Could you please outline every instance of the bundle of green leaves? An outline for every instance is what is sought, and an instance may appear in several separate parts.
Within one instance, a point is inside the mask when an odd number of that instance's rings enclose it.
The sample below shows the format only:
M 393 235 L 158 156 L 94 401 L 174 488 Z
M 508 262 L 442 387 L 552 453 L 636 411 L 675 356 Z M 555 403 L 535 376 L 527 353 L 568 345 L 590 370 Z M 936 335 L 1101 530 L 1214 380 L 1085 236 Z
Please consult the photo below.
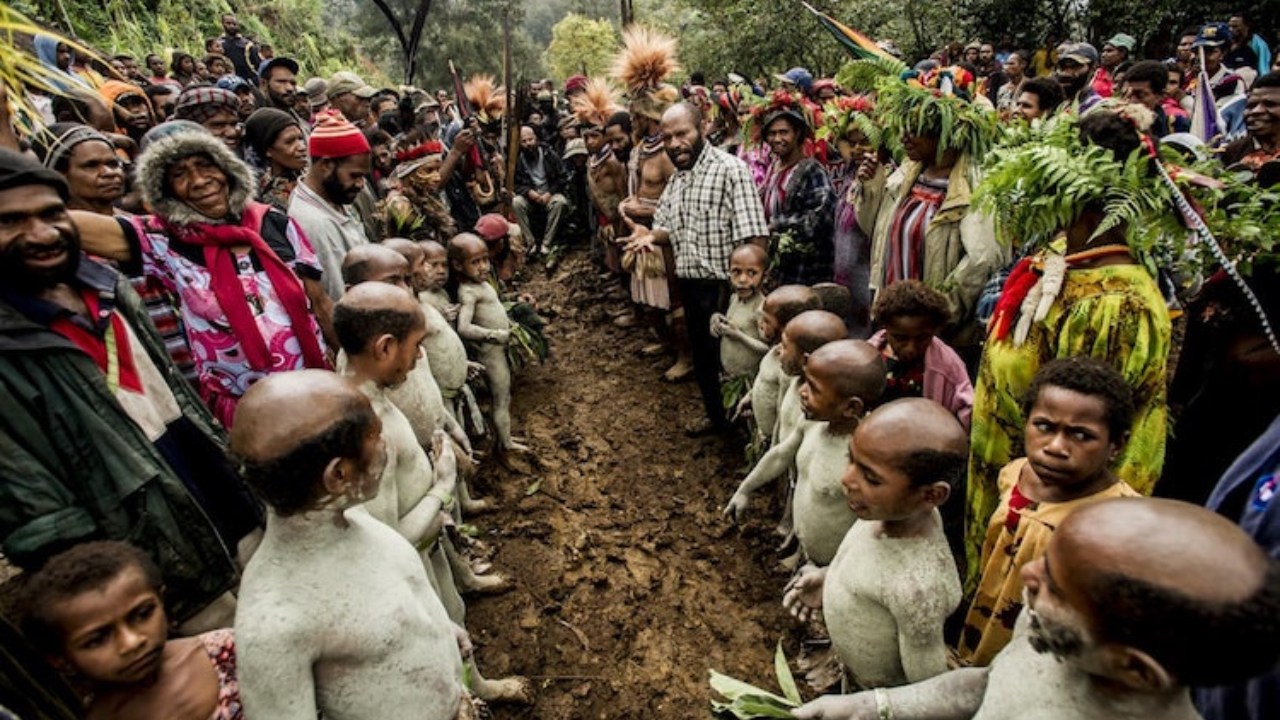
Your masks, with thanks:
M 759 718 L 792 718 L 791 710 L 799 706 L 803 701 L 779 641 L 775 654 L 775 669 L 782 697 L 757 687 L 714 671 L 710 671 L 710 683 L 714 691 L 728 701 L 712 700 L 711 705 L 712 715 L 723 720 L 751 720 Z
M 916 135 L 935 135 L 938 139 L 938 160 L 950 149 L 974 158 L 982 158 L 997 139 L 998 127 L 995 113 L 933 84 L 948 76 L 949 68 L 936 72 L 925 85 L 915 79 L 881 78 L 877 84 L 875 121 L 888 137 L 900 138 L 907 134 Z

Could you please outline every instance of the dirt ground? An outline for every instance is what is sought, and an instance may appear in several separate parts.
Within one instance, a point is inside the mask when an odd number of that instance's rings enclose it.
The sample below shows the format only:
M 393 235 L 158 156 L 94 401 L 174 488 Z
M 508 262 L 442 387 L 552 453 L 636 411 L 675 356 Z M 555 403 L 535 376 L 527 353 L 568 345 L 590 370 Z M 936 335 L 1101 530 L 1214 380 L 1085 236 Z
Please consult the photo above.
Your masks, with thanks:
M 524 475 L 487 464 L 476 484 L 482 495 L 500 497 L 502 510 L 473 519 L 493 551 L 493 567 L 515 579 L 517 588 L 504 596 L 469 599 L 468 619 L 483 673 L 490 678 L 518 672 L 534 680 L 537 699 L 531 707 L 496 706 L 495 718 L 708 718 L 710 667 L 771 690 L 774 644 L 797 633 L 779 603 L 786 576 L 777 568 L 776 538 L 762 503 L 753 506 L 754 518 L 739 530 L 718 513 L 742 475 L 743 458 L 740 438 L 686 439 L 681 428 L 702 412 L 695 384 L 666 384 L 658 376 L 671 363 L 667 357 L 643 358 L 639 350 L 652 340 L 645 331 L 615 328 L 607 312 L 621 306 L 582 254 L 573 254 L 549 278 L 536 266 L 521 289 L 534 295 L 547 318 L 553 357 L 544 365 L 527 367 L 518 379 L 513 405 L 514 429 L 535 448 L 541 466 Z

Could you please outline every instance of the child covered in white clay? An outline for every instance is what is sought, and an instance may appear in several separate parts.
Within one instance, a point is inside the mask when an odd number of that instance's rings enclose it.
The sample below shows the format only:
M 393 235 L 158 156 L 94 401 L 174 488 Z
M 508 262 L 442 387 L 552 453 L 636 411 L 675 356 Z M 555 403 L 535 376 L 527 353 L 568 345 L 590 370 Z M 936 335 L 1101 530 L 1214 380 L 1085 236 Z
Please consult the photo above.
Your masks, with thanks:
M 460 423 L 464 422 L 468 412 L 475 408 L 475 401 L 466 382 L 484 372 L 484 365 L 468 360 L 465 346 L 454 325 L 458 312 L 458 306 L 450 301 L 445 287 L 449 277 L 449 263 L 446 248 L 432 239 L 416 243 L 423 251 L 423 261 L 419 271 L 411 274 L 411 284 L 421 304 L 427 321 L 428 333 L 424 348 L 442 394 L 451 412 Z M 483 422 L 475 422 L 473 430 L 483 432 Z M 393 249 L 400 246 L 393 244 Z
M 938 507 L 948 499 L 952 486 L 963 479 L 967 460 L 967 435 L 958 421 L 943 407 L 926 399 L 905 399 L 885 404 L 865 417 L 848 443 L 848 470 L 842 480 L 848 505 L 858 518 L 843 540 L 833 562 L 826 569 L 807 565 L 787 586 L 783 604 L 804 621 L 821 611 L 834 648 L 848 670 L 852 686 L 863 688 L 896 686 L 929 678 L 947 671 L 947 654 L 942 627 L 948 615 L 959 605 L 961 590 L 958 572 L 943 531 Z
M 214 630 L 192 638 L 170 639 L 160 574 L 152 560 L 140 549 L 116 540 L 82 543 L 52 558 L 24 584 L 21 601 L 24 634 L 63 674 L 80 679 L 91 691 L 85 715 L 92 720 L 123 720 L 129 718 L 197 718 L 201 720 L 244 720 L 239 688 L 234 634 L 231 629 Z
M 756 244 L 749 243 L 737 247 L 730 255 L 729 267 L 730 283 L 733 291 L 726 314 L 712 314 L 710 329 L 712 336 L 720 339 L 720 356 L 724 379 L 728 383 L 743 383 L 749 388 L 755 377 L 762 358 L 770 347 L 762 338 L 759 328 L 764 297 L 760 290 L 765 274 L 768 258 L 766 251 Z
M 313 720 L 317 717 L 404 720 L 456 717 L 463 702 L 463 665 L 459 644 L 467 642 L 433 591 L 419 554 L 402 536 L 360 507 L 376 496 L 386 457 L 380 422 L 368 399 L 352 384 L 330 371 L 306 370 L 268 376 L 251 387 L 239 404 L 230 443 L 247 482 L 269 508 L 264 540 L 244 571 L 235 624 L 242 696 L 246 717 L 276 720 Z
M 444 532 L 454 505 L 457 470 L 453 452 L 440 431 L 433 440 L 434 465 L 416 439 L 406 417 L 390 399 L 388 390 L 404 382 L 422 351 L 420 345 L 426 326 L 417 302 L 406 288 L 378 282 L 366 282 L 349 289 L 334 307 L 334 330 L 348 358 L 347 374 L 371 402 L 381 422 L 388 457 L 380 477 L 378 495 L 365 506 L 369 513 L 396 530 L 418 550 L 428 576 L 453 622 L 464 625 L 466 608 L 455 584 L 447 546 L 451 541 Z M 473 686 L 481 699 L 523 699 L 524 691 L 520 678 L 487 682 L 473 672 Z M 471 582 L 505 588 L 506 580 L 497 576 L 471 577 Z
M 799 391 L 806 421 L 766 454 L 742 483 L 724 511 L 737 519 L 748 505 L 750 493 L 794 467 L 797 474 L 792 511 L 795 531 L 805 557 L 819 566 L 829 564 L 855 517 L 843 499 L 840 481 L 848 462 L 847 442 L 867 408 L 876 402 L 884 386 L 884 369 L 878 353 L 864 341 L 840 340 L 820 343 L 811 354 L 805 351 L 804 381 Z M 798 316 L 784 331 L 789 348 L 811 346 L 822 341 L 827 312 L 815 311 Z M 831 315 L 842 329 L 843 319 Z
M 756 423 L 756 436 L 753 440 L 762 446 L 774 440 L 779 403 L 788 380 L 782 372 L 780 362 L 781 342 L 781 332 L 787 323 L 802 312 L 819 309 L 818 297 L 809 287 L 800 285 L 787 285 L 775 289 L 764 298 L 758 320 L 758 335 L 771 347 L 762 357 L 750 392 L 739 405 L 738 414 L 752 412 Z
M 451 270 L 457 274 L 459 309 L 457 323 L 459 336 L 475 343 L 480 361 L 484 365 L 492 397 L 492 414 L 499 451 L 503 453 L 512 451 L 527 452 L 528 448 L 512 439 L 510 408 L 512 378 L 506 352 L 511 333 L 511 322 L 496 290 L 490 281 L 490 261 L 488 248 L 482 239 L 472 234 L 462 233 L 451 239 L 448 247 Z

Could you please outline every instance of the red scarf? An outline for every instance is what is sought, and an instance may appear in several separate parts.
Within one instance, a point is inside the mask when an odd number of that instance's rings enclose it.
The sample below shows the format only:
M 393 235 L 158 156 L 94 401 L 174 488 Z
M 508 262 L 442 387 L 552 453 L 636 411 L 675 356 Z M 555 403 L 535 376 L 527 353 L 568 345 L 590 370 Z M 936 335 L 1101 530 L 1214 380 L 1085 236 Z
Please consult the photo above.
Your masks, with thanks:
M 249 245 L 262 265 L 275 292 L 288 317 L 301 349 L 306 368 L 328 369 L 324 352 L 312 329 L 312 319 L 303 285 L 295 274 L 263 240 L 259 231 L 270 206 L 250 201 L 245 207 L 239 225 L 215 225 L 199 223 L 182 226 L 165 225 L 170 236 L 192 244 L 202 246 L 206 265 L 211 275 L 211 287 L 226 317 L 232 333 L 240 344 L 251 367 L 261 373 L 272 370 L 272 354 L 259 330 L 241 284 L 231 247 Z
M 49 327 L 70 341 L 87 354 L 107 376 L 108 385 L 114 393 L 116 383 L 121 387 L 140 394 L 144 392 L 136 366 L 127 329 L 119 313 L 112 311 L 109 317 L 109 326 L 103 338 L 99 338 L 96 334 L 72 322 L 69 318 L 61 317 L 51 323 Z M 100 314 L 100 303 L 97 293 L 86 287 L 79 292 L 87 307 L 89 317 L 96 322 Z M 116 355 L 114 369 L 109 355 L 113 351 Z M 115 369 L 115 376 L 110 372 Z

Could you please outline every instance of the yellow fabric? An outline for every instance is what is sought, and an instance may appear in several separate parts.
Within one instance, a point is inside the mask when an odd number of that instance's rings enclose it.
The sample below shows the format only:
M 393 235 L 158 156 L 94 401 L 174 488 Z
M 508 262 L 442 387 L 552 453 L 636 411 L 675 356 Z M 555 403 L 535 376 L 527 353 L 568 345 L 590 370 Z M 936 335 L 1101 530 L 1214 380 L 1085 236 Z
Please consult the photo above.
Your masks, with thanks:
M 1062 291 L 1043 322 L 1033 325 L 1025 344 L 1016 347 L 1011 338 L 987 342 L 975 386 L 965 523 L 967 568 L 966 591 L 972 591 L 977 578 L 979 551 L 983 544 L 987 523 L 999 500 L 997 480 L 1001 468 L 1024 453 L 1022 444 L 1025 422 L 1021 409 L 1021 399 L 1041 365 L 1053 359 L 1076 356 L 1091 356 L 1109 362 L 1119 370 L 1133 390 L 1136 410 L 1130 438 L 1113 469 L 1115 474 L 1143 495 L 1150 495 L 1163 465 L 1167 419 L 1166 380 L 1171 328 L 1167 307 L 1154 281 L 1140 265 L 1128 264 L 1067 270 Z
M 1010 640 L 1016 619 L 1023 606 L 1022 567 L 1041 556 L 1056 529 L 1067 516 L 1084 505 L 1111 498 L 1139 496 L 1137 492 L 1124 482 L 1118 482 L 1096 494 L 1063 503 L 1037 503 L 1022 509 L 1016 530 L 1011 534 L 1006 528 L 1011 494 L 1028 460 L 1024 457 L 1012 461 L 999 472 L 1000 504 L 988 522 L 982 554 L 981 574 L 976 593 L 969 607 L 957 649 L 963 663 L 976 666 L 987 666 Z

